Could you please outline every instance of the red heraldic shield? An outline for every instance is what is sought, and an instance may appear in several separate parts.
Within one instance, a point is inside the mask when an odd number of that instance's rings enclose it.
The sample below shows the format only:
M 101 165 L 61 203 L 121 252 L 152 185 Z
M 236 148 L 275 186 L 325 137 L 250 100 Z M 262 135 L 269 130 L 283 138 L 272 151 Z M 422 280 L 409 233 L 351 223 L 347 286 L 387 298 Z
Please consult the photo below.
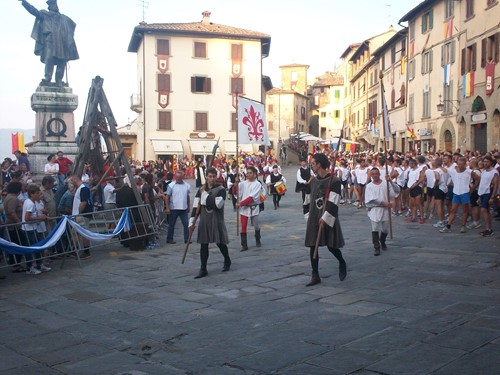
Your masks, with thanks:
M 168 106 L 169 102 L 169 91 L 159 91 L 158 94 L 158 103 L 161 108 L 164 109 Z
M 237 77 L 241 76 L 242 72 L 242 65 L 240 60 L 233 60 L 232 65 L 232 73 L 233 77 Z
M 494 81 L 495 67 L 495 63 L 487 63 L 485 71 L 486 71 L 486 95 L 491 95 L 494 91 Z
M 169 56 L 167 55 L 157 55 L 157 67 L 159 71 L 163 74 L 165 74 L 168 70 L 168 62 Z

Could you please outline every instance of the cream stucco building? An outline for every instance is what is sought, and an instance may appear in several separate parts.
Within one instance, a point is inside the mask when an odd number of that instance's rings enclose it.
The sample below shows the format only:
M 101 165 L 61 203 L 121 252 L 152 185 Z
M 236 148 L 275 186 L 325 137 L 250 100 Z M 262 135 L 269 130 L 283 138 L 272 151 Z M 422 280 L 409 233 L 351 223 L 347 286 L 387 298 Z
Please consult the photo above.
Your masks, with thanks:
M 408 22 L 408 100 L 407 121 L 415 136 L 415 148 L 420 151 L 449 151 L 471 149 L 483 152 L 499 147 L 500 129 L 500 96 L 494 84 L 499 78 L 498 65 L 500 7 L 497 1 L 478 1 L 428 0 L 421 3 L 401 18 L 400 22 Z
M 264 82 L 262 72 L 262 59 L 269 55 L 271 36 L 259 32 L 212 23 L 210 19 L 210 12 L 204 12 L 202 22 L 152 24 L 142 23 L 135 27 L 127 50 L 137 54 L 137 92 L 132 97 L 131 108 L 139 114 L 134 122 L 137 127 L 137 158 L 148 160 L 166 158 L 210 154 L 215 143 L 220 138 L 221 151 L 230 154 L 236 154 L 236 96 L 241 95 L 254 100 L 263 102 L 265 98 Z

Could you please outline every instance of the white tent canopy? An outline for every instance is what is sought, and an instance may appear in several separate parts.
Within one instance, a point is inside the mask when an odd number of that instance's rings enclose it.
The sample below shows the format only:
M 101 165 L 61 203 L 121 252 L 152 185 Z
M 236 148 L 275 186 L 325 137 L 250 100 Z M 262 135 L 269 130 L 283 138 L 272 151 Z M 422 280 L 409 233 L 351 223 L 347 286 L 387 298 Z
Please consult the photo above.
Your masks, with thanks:
M 321 143 L 326 144 L 336 144 L 339 142 L 339 138 L 337 136 L 336 138 L 332 138 L 329 140 L 324 141 Z M 344 139 L 342 139 L 342 143 L 347 144 L 354 144 L 356 145 L 361 143 L 353 141 L 352 141 Z

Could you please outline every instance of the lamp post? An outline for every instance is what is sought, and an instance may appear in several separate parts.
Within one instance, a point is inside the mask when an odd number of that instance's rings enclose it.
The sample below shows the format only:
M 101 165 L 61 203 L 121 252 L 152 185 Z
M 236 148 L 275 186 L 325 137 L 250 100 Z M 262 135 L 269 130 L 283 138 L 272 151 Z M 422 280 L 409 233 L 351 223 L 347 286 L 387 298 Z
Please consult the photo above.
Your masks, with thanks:
M 444 110 L 444 103 L 452 103 L 453 107 L 457 112 L 459 109 L 459 107 L 458 107 L 454 104 L 453 103 L 456 102 L 460 105 L 460 100 L 444 99 L 443 101 L 442 96 L 440 93 L 439 98 L 439 103 L 436 105 L 438 113 L 439 112 L 443 112 Z

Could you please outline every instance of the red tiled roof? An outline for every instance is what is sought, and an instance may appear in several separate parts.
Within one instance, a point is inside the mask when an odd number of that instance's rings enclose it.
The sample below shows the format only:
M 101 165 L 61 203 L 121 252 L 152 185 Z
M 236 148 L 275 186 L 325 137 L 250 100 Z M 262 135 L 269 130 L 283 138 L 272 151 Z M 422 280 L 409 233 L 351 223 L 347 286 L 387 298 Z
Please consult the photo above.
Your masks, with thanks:
M 262 39 L 270 43 L 271 35 L 251 30 L 207 22 L 201 21 L 202 22 L 184 23 L 154 23 L 152 24 L 142 23 L 135 27 L 128 49 L 129 52 L 137 52 L 142 39 L 142 32 L 153 32 L 186 35 L 195 34 L 199 36 L 227 38 L 246 39 Z

